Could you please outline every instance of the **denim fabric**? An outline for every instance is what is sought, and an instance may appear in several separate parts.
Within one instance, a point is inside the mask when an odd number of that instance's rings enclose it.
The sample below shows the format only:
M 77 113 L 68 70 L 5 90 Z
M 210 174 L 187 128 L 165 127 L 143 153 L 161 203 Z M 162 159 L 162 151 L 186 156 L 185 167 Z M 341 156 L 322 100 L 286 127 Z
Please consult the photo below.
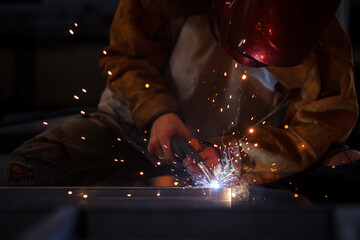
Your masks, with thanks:
M 104 127 L 92 122 L 87 119 L 80 116 L 73 116 L 57 127 L 51 128 L 24 143 L 8 156 L 5 160 L 1 170 L 0 185 L 5 186 L 78 186 L 82 185 L 107 186 L 148 186 L 150 178 L 155 176 L 162 175 L 168 170 L 164 168 L 156 167 L 147 160 L 142 153 L 135 149 L 123 136 L 119 136 L 114 130 L 108 127 Z M 32 176 L 26 175 L 22 176 L 20 180 L 13 182 L 11 167 L 14 164 L 18 164 L 32 171 Z M 140 172 L 145 173 L 140 176 Z

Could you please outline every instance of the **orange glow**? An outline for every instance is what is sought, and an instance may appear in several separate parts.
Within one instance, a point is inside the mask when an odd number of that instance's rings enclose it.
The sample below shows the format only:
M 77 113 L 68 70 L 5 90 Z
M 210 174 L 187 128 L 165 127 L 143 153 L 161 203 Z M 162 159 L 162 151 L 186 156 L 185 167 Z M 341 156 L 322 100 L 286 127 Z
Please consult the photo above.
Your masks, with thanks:
M 287 125 L 285 125 L 284 128 L 287 129 L 290 127 Z
M 147 82 L 145 85 L 145 88 L 149 88 L 150 86 Z

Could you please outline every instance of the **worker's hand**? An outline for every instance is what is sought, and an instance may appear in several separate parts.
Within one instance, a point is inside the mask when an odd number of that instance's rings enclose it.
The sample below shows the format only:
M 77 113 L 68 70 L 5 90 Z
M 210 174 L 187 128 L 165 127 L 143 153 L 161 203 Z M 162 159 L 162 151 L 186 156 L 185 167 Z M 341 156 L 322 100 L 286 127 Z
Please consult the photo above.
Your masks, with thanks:
M 160 159 L 163 160 L 168 164 L 173 164 L 177 165 L 178 163 L 171 150 L 171 141 L 172 137 L 176 135 L 181 136 L 189 140 L 190 140 L 190 132 L 182 121 L 177 114 L 173 113 L 169 113 L 161 116 L 155 120 L 152 126 L 150 133 L 150 137 L 148 147 L 148 151 Z
M 205 161 L 209 168 L 214 172 L 218 165 L 221 164 L 221 160 L 217 149 L 210 145 L 201 145 L 198 141 L 197 139 L 191 139 L 190 144 L 198 153 Z M 186 171 L 191 174 L 197 178 L 201 176 L 201 172 L 200 170 L 196 165 L 194 160 L 189 157 L 183 161 L 183 163 L 184 167 L 188 170 Z

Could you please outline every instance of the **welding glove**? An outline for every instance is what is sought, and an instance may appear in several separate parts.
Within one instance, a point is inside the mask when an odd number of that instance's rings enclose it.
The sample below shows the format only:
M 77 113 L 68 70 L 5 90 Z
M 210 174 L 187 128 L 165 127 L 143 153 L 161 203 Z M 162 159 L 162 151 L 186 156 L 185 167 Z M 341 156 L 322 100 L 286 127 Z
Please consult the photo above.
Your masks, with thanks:
M 173 154 L 171 150 L 171 140 L 174 135 L 181 136 L 190 141 L 190 132 L 178 115 L 174 113 L 168 113 L 161 116 L 154 121 L 150 133 L 150 137 L 148 147 L 148 151 L 158 158 L 163 162 L 177 166 L 182 165 L 178 161 Z
M 196 139 L 191 139 L 189 143 L 196 150 L 200 156 L 202 158 L 206 161 L 205 162 L 210 169 L 212 171 L 215 173 L 217 169 L 221 168 L 222 163 L 221 162 L 222 157 L 218 149 L 214 148 L 212 144 L 204 143 L 200 144 L 198 140 Z M 206 181 L 200 170 L 196 165 L 194 159 L 193 159 L 189 157 L 183 160 L 183 165 L 186 169 L 188 173 L 192 176 L 195 181 L 195 182 L 202 183 Z

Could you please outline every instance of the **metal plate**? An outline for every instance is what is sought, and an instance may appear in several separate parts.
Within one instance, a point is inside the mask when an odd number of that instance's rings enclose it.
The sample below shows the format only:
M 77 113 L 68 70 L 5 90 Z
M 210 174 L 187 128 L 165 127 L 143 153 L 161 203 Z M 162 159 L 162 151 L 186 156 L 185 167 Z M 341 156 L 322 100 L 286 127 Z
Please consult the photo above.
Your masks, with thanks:
M 179 187 L 147 188 L 102 187 L 34 187 L 32 188 L 1 188 L 0 203 L 5 204 L 14 204 L 18 205 L 29 204 L 41 205 L 43 204 L 50 205 L 67 204 L 81 204 L 90 205 L 98 204 L 112 206 L 117 206 L 127 208 L 178 208 L 215 208 L 213 207 L 226 208 L 231 207 L 231 188 L 181 188 Z

